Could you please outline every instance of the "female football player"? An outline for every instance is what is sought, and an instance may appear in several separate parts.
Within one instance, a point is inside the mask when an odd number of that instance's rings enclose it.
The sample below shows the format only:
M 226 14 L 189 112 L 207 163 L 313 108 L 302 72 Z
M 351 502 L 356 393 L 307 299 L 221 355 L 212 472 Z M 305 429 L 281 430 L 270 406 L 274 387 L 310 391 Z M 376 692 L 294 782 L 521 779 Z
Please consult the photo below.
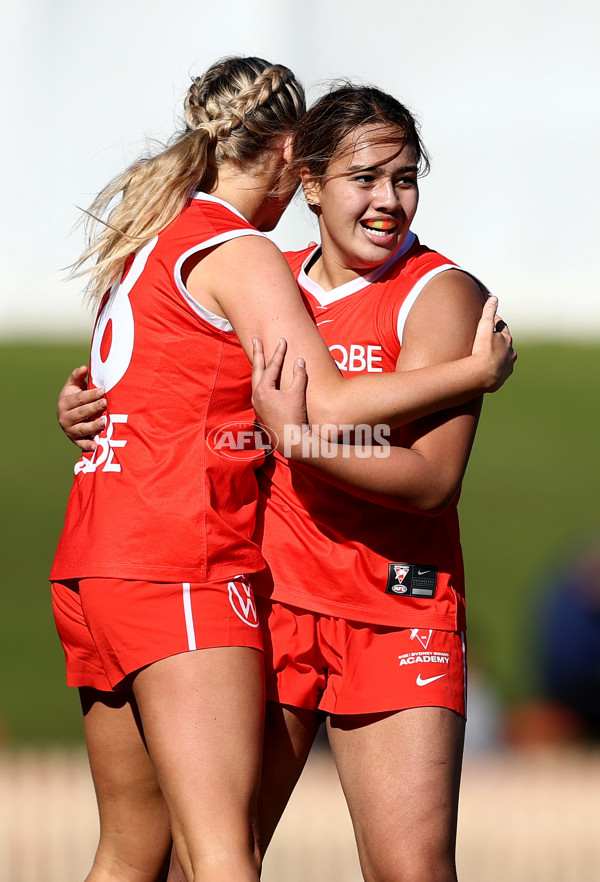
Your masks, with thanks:
M 262 621 L 267 675 L 267 711 L 260 819 L 264 849 L 303 766 L 321 721 L 326 718 L 329 739 L 353 822 L 363 874 L 367 881 L 456 882 L 454 855 L 466 701 L 465 607 L 463 567 L 457 513 L 458 496 L 480 414 L 481 398 L 416 421 L 392 434 L 385 449 L 366 438 L 364 425 L 343 443 L 328 444 L 309 426 L 301 433 L 304 414 L 275 384 L 285 348 L 281 345 L 265 373 L 261 347 L 256 347 L 254 405 L 262 421 L 287 441 L 259 472 L 261 490 L 257 533 L 268 567 L 252 579 Z M 306 303 L 341 372 L 407 372 L 470 352 L 486 289 L 447 258 L 421 244 L 411 229 L 418 203 L 418 178 L 427 162 L 413 118 L 403 105 L 380 90 L 349 85 L 335 89 L 309 110 L 295 139 L 294 154 L 308 203 L 318 219 L 322 245 L 287 256 Z

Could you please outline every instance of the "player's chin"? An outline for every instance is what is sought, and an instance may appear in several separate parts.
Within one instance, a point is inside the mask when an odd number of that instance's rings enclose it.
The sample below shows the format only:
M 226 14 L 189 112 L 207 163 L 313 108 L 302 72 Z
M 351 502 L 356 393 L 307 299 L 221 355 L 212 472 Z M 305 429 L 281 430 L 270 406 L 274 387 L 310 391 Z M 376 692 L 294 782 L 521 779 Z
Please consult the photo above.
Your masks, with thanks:
M 357 250 L 355 257 L 355 268 L 359 265 L 363 271 L 372 270 L 386 262 L 398 249 L 400 243 L 397 242 L 392 245 L 386 246 L 379 244 L 372 244 Z
M 373 248 L 378 249 L 383 249 L 392 254 L 399 246 L 400 240 L 397 228 L 390 233 L 384 235 L 374 230 L 372 230 L 361 225 L 360 229 L 366 242 Z

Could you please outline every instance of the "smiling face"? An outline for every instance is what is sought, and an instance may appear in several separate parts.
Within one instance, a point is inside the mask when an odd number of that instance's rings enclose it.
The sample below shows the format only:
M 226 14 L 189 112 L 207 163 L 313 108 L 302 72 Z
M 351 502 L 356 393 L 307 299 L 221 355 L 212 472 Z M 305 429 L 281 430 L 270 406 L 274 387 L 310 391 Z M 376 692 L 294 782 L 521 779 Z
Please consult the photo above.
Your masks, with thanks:
M 324 180 L 318 181 L 305 170 L 302 175 L 305 194 L 308 201 L 317 207 L 321 235 L 323 266 L 332 284 L 341 284 L 382 264 L 400 247 L 410 227 L 418 206 L 418 171 L 416 153 L 411 145 L 404 146 L 404 133 L 393 127 L 379 125 L 361 127 L 345 137 L 328 166 Z

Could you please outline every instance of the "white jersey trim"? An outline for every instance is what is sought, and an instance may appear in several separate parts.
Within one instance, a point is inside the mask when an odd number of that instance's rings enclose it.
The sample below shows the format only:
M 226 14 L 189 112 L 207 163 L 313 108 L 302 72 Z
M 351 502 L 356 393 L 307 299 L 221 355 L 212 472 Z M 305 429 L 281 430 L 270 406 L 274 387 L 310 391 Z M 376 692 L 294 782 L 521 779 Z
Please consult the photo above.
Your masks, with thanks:
M 360 276 L 327 292 L 306 274 L 306 267 L 320 249 L 320 245 L 316 247 L 306 259 L 303 264 L 298 277 L 298 282 L 302 288 L 311 294 L 321 306 L 327 306 L 344 298 L 370 285 L 386 272 L 394 263 L 410 249 L 415 241 L 416 237 L 414 233 L 409 230 L 401 246 L 387 261 L 364 276 Z
M 186 288 L 181 275 L 182 266 L 189 257 L 201 251 L 206 250 L 227 241 L 244 236 L 266 236 L 258 230 L 246 229 L 235 229 L 218 235 L 189 249 L 179 257 L 175 267 L 174 277 L 177 288 L 186 302 L 195 313 L 212 326 L 223 332 L 233 332 L 233 327 L 227 318 L 213 313 L 195 299 Z M 192 198 L 201 201 L 208 201 L 220 204 L 242 219 L 246 220 L 240 212 L 228 203 L 214 196 L 197 191 L 192 194 Z
M 219 204 L 226 208 L 247 222 L 249 221 L 244 217 L 242 213 L 231 204 L 211 194 L 206 193 L 202 191 L 193 191 L 190 198 L 200 201 L 207 201 Z
M 429 281 L 434 277 L 440 273 L 452 269 L 465 272 L 455 264 L 444 264 L 434 268 L 424 275 L 413 287 L 404 300 L 399 311 L 397 321 L 397 334 L 400 345 L 402 345 L 403 333 L 407 318 L 418 296 Z

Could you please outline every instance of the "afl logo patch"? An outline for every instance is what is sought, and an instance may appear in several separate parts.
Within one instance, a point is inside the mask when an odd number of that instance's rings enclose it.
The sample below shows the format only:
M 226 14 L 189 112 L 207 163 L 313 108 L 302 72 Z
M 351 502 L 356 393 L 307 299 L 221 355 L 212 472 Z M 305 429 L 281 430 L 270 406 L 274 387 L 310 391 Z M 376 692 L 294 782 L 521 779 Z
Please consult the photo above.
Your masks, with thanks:
M 228 585 L 229 601 L 233 610 L 239 618 L 251 627 L 258 628 L 259 625 L 255 602 L 250 584 L 242 577 L 236 577 L 238 581 L 230 581 Z
M 410 566 L 401 564 L 390 564 L 390 575 L 392 571 L 396 581 L 391 581 L 388 576 L 388 583 L 390 591 L 397 594 L 406 594 L 408 591 L 409 585 L 404 582 L 410 571 Z

